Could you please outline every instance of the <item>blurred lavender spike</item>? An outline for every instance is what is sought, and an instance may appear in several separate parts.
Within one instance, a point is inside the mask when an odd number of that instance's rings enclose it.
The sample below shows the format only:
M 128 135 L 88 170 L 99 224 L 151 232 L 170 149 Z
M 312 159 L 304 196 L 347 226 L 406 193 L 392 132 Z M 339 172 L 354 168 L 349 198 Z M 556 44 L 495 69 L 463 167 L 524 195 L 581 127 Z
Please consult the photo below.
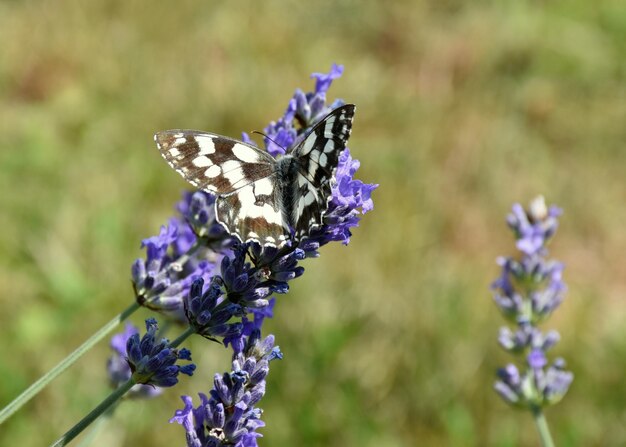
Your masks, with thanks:
M 500 328 L 499 343 L 507 351 L 523 360 L 523 366 L 510 364 L 498 371 L 498 380 L 493 387 L 506 403 L 538 413 L 540 409 L 558 402 L 566 393 L 573 380 L 573 374 L 565 370 L 565 361 L 559 357 L 550 364 L 546 354 L 561 339 L 557 331 L 550 331 L 544 334 L 536 325 L 548 318 L 563 300 L 566 287 L 562 279 L 563 263 L 548 259 L 547 245 L 555 235 L 558 227 L 558 218 L 563 212 L 555 206 L 547 207 L 543 196 L 533 199 L 527 209 L 516 203 L 507 218 L 507 223 L 514 233 L 519 256 L 502 258 L 497 261 L 501 268 L 501 275 L 492 285 L 494 301 L 504 316 L 516 326 L 515 330 L 505 327 Z

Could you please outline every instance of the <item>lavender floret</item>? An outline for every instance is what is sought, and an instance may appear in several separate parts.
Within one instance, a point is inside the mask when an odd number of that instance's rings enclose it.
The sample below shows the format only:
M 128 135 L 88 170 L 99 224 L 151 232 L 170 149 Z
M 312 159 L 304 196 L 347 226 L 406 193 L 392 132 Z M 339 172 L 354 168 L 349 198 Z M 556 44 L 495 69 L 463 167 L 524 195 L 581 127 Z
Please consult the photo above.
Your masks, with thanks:
M 194 192 L 187 192 L 183 193 L 183 200 L 178 203 L 177 209 L 185 220 L 193 230 L 194 235 L 201 238 L 206 238 L 210 241 L 216 240 L 220 241 L 227 238 L 227 233 L 223 226 L 218 223 L 216 219 L 214 206 L 215 202 L 215 196 L 204 191 L 196 191 Z

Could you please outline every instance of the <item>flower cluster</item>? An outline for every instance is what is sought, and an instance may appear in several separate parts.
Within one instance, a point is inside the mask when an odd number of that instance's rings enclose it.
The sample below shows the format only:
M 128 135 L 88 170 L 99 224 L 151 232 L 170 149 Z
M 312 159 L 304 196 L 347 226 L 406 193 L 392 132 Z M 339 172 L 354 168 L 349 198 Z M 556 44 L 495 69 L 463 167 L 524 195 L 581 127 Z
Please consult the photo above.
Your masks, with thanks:
M 183 200 L 177 207 L 184 210 L 189 214 L 182 214 L 183 218 L 171 218 L 167 226 L 162 226 L 159 235 L 142 240 L 142 247 L 146 249 L 146 259 L 137 259 L 131 268 L 132 279 L 137 301 L 143 306 L 162 313 L 179 321 L 184 321 L 183 308 L 183 299 L 189 292 L 193 281 L 198 278 L 211 279 L 220 261 L 219 252 L 210 249 L 194 231 L 193 224 L 204 216 L 203 212 L 193 208 L 205 203 L 204 211 L 211 209 L 207 202 L 210 198 L 206 193 L 184 194 Z M 215 231 L 209 223 L 201 228 L 206 232 Z
M 521 259 L 501 258 L 497 260 L 502 269 L 501 276 L 493 283 L 494 301 L 504 316 L 516 325 L 515 332 L 506 326 L 500 329 L 499 344 L 507 351 L 524 357 L 527 368 L 522 372 L 512 363 L 498 371 L 498 379 L 494 388 L 507 403 L 523 408 L 536 409 L 558 402 L 566 393 L 573 379 L 573 374 L 565 370 L 565 361 L 558 357 L 549 367 L 546 354 L 560 339 L 558 332 L 552 331 L 544 334 L 536 325 L 545 319 L 561 304 L 566 287 L 562 280 L 563 265 L 559 262 L 547 259 L 547 244 L 554 235 L 558 226 L 558 216 L 562 213 L 558 207 L 546 207 L 543 197 L 534 199 L 526 210 L 519 204 L 514 205 L 512 212 L 507 218 L 507 222 L 515 234 L 517 247 L 521 254 Z
M 139 333 L 138 328 L 128 323 L 122 333 L 115 334 L 110 341 L 110 346 L 113 351 L 112 355 L 107 362 L 107 371 L 111 385 L 116 388 L 125 383 L 131 378 L 132 372 L 127 357 L 126 347 L 129 339 L 134 335 Z M 150 385 L 135 384 L 127 394 L 128 397 L 145 398 L 156 397 L 162 393 L 162 388 Z
M 333 241 L 339 241 L 346 245 L 350 242 L 351 233 L 350 228 L 358 226 L 360 214 L 364 214 L 373 209 L 373 202 L 370 194 L 379 186 L 375 184 L 367 184 L 353 178 L 360 165 L 359 161 L 352 159 L 349 149 L 345 149 L 340 156 L 335 176 L 336 183 L 332 186 L 332 197 L 324 217 L 324 225 L 312 231 L 309 238 L 301 242 L 301 248 L 310 256 L 317 256 L 317 248 Z
M 247 447 L 257 447 L 256 439 L 262 435 L 256 431 L 265 425 L 260 418 L 263 411 L 256 406 L 265 393 L 265 380 L 269 372 L 269 363 L 276 358 L 281 359 L 282 355 L 278 347 L 274 345 L 274 337 L 271 335 L 262 340 L 258 329 L 254 329 L 249 335 L 243 337 L 243 351 L 234 353 L 231 372 L 215 375 L 213 388 L 208 395 L 199 392 L 200 404 L 194 409 L 191 396 L 181 396 L 186 407 L 176 411 L 170 422 L 177 422 L 185 428 L 188 447 L 220 447 L 224 446 Z
M 191 363 L 182 366 L 175 364 L 180 360 L 191 360 L 191 353 L 186 349 L 178 349 L 170 347 L 169 340 L 163 339 L 159 342 L 155 341 L 158 328 L 156 320 L 151 318 L 146 320 L 146 334 L 140 339 L 138 332 L 133 334 L 128 338 L 126 345 L 127 361 L 132 372 L 131 376 L 135 383 L 163 387 L 172 387 L 178 382 L 178 375 L 182 373 L 191 376 L 196 368 L 195 364 Z
M 240 305 L 234 303 L 223 297 L 223 289 L 218 285 L 219 277 L 214 277 L 214 279 L 208 286 L 207 290 L 203 292 L 204 279 L 198 278 L 192 285 L 189 295 L 185 300 L 184 306 L 187 319 L 194 332 L 210 339 L 214 339 L 217 337 L 228 338 L 240 335 L 242 330 L 242 323 L 234 322 L 229 322 L 234 316 L 244 316 L 244 308 Z

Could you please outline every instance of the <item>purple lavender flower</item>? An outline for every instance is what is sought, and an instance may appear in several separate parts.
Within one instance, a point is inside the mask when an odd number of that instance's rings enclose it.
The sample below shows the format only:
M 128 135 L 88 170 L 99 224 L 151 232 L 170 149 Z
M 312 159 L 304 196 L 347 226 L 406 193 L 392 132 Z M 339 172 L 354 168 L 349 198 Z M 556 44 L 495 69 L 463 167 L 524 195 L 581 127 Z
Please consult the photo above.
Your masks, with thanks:
M 245 349 L 246 343 L 250 335 L 255 331 L 260 331 L 265 318 L 273 318 L 273 308 L 277 299 L 272 298 L 268 306 L 253 311 L 254 318 L 251 320 L 245 317 L 242 318 L 241 332 L 224 338 L 224 342 L 225 346 L 231 345 L 232 349 L 235 354 L 239 354 Z
M 496 381 L 494 388 L 506 402 L 512 405 L 520 406 L 520 400 L 524 395 L 522 388 L 522 379 L 516 366 L 512 364 L 508 364 L 505 368 L 501 368 L 496 372 L 500 380 Z
M 184 321 L 183 298 L 188 295 L 194 279 L 202 278 L 207 281 L 213 276 L 221 260 L 220 248 L 229 237 L 215 219 L 213 206 L 214 198 L 205 192 L 184 193 L 183 199 L 176 207 L 181 214 L 181 218 L 171 218 L 167 226 L 161 227 L 160 234 L 143 240 L 141 246 L 146 248 L 146 260 L 137 259 L 132 267 L 132 278 L 137 300 L 142 305 L 179 321 Z
M 111 385 L 116 388 L 130 379 L 132 374 L 126 355 L 126 346 L 129 338 L 134 335 L 139 333 L 138 328 L 127 322 L 124 331 L 113 336 L 109 345 L 114 352 L 107 362 L 107 370 Z M 158 396 L 162 393 L 162 388 L 150 385 L 136 384 L 127 394 L 128 397 L 145 398 L 150 398 Z
M 314 92 L 305 93 L 298 89 L 294 95 L 295 107 L 294 116 L 302 128 L 311 127 L 332 110 L 344 104 L 344 101 L 339 99 L 334 101 L 330 106 L 326 106 L 326 94 L 334 80 L 339 78 L 343 73 L 343 66 L 335 64 L 333 64 L 329 73 L 312 73 L 311 78 L 317 79 Z
M 353 178 L 360 165 L 359 160 L 353 160 L 347 148 L 341 154 L 335 176 L 336 182 L 332 188 L 332 196 L 329 207 L 324 216 L 324 225 L 312 231 L 309 238 L 302 241 L 299 246 L 306 252 L 307 257 L 318 257 L 317 249 L 321 246 L 333 241 L 341 241 L 345 246 L 349 243 L 351 235 L 350 229 L 357 226 L 361 215 L 373 210 L 373 202 L 370 194 L 379 186 L 375 184 L 367 184 Z
M 558 358 L 546 369 L 548 361 L 541 351 L 535 351 L 529 355 L 528 362 L 529 369 L 521 374 L 514 364 L 510 364 L 505 368 L 499 369 L 497 374 L 499 379 L 495 384 L 494 388 L 504 401 L 516 407 L 525 409 L 542 408 L 559 402 L 567 392 L 573 380 L 573 374 L 565 369 L 565 360 Z
M 268 302 L 267 298 L 273 291 L 264 281 L 262 275 L 258 273 L 259 269 L 247 261 L 247 256 L 248 250 L 252 244 L 246 243 L 235 243 L 232 250 L 233 257 L 223 257 L 221 267 L 221 279 L 229 301 L 242 305 L 249 309 L 260 308 L 267 306 Z
M 182 373 L 192 376 L 196 365 L 192 363 L 182 366 L 175 364 L 179 360 L 191 360 L 191 353 L 186 349 L 169 348 L 169 342 L 166 338 L 156 343 L 156 335 L 158 328 L 156 320 L 151 318 L 146 320 L 146 333 L 140 340 L 138 332 L 133 334 L 128 338 L 126 345 L 127 360 L 132 373 L 132 377 L 135 383 L 163 387 L 170 387 L 178 383 L 178 374 Z
M 502 348 L 510 352 L 515 353 L 525 352 L 528 348 L 533 349 L 541 349 L 541 351 L 546 352 L 558 342 L 560 337 L 557 331 L 550 331 L 544 335 L 539 329 L 533 326 L 529 322 L 519 321 L 517 330 L 514 333 L 509 327 L 501 327 L 498 341 Z
M 288 291 L 288 281 L 296 278 L 300 276 L 304 273 L 304 268 L 298 265 L 298 261 L 305 259 L 305 253 L 302 249 L 295 247 L 288 247 L 280 251 L 273 247 L 266 247 L 262 248 L 257 245 L 253 245 L 249 247 L 250 258 L 255 268 L 253 276 L 258 280 L 260 285 L 272 292 L 282 294 Z
M 325 94 L 330 87 L 333 80 L 339 78 L 343 74 L 344 68 L 342 65 L 332 64 L 331 69 L 329 73 L 313 73 L 310 77 L 316 79 L 315 94 Z
M 201 238 L 207 238 L 209 243 L 214 241 L 218 241 L 222 242 L 228 235 L 222 225 L 218 223 L 215 217 L 215 210 L 214 206 L 215 200 L 215 196 L 204 191 L 196 191 L 194 192 L 184 192 L 182 201 L 177 204 L 177 209 L 185 220 L 193 230 L 194 235 Z M 188 250 L 181 250 L 178 252 L 182 253 Z M 195 243 L 195 237 L 191 240 Z
M 218 337 L 227 338 L 240 336 L 242 329 L 242 323 L 238 322 L 230 322 L 234 317 L 244 317 L 244 309 L 241 305 L 233 303 L 223 297 L 223 291 L 218 279 L 215 276 L 214 279 L 208 286 L 207 290 L 203 292 L 204 279 L 199 278 L 193 283 L 188 297 L 185 301 L 185 313 L 190 326 L 194 328 L 195 332 L 207 338 L 215 340 Z
M 176 411 L 170 422 L 176 422 L 182 425 L 186 432 L 187 447 L 219 447 L 223 446 L 248 447 L 257 447 L 256 439 L 262 436 L 257 430 L 265 425 L 261 418 L 262 410 L 256 406 L 265 393 L 265 380 L 269 371 L 269 364 L 272 360 L 283 358 L 279 348 L 274 346 L 274 338 L 271 334 L 263 340 L 260 339 L 260 331 L 255 330 L 246 338 L 244 350 L 233 355 L 232 368 L 231 373 L 215 374 L 214 385 L 208 396 L 199 392 L 200 405 L 194 409 L 191 396 L 181 396 L 186 407 Z
M 516 245 L 519 250 L 528 255 L 532 255 L 541 252 L 547 243 L 555 233 L 558 227 L 558 222 L 557 218 L 562 214 L 562 210 L 556 206 L 546 207 L 545 201 L 543 197 L 539 196 L 532 201 L 526 211 L 519 203 L 514 205 L 511 213 L 507 218 L 508 225 L 512 228 L 515 233 L 517 241 Z
M 565 370 L 566 365 L 565 360 L 559 357 L 555 359 L 553 363 L 546 371 L 544 376 L 541 381 L 536 384 L 537 388 L 541 394 L 546 405 L 552 405 L 560 401 L 568 391 L 570 386 L 573 381 L 573 373 Z
M 516 246 L 521 253 L 520 258 L 499 258 L 498 263 L 502 269 L 501 276 L 493 283 L 494 301 L 504 316 L 516 325 L 515 332 L 507 327 L 500 328 L 499 343 L 508 352 L 525 357 L 526 370 L 521 371 L 512 363 L 498 371 L 499 380 L 495 384 L 494 388 L 507 403 L 535 411 L 559 401 L 566 393 L 573 379 L 573 374 L 564 370 L 565 362 L 560 358 L 548 367 L 547 352 L 555 346 L 561 336 L 555 331 L 543 332 L 536 326 L 548 317 L 562 302 L 566 287 L 562 279 L 563 263 L 547 259 L 547 244 L 555 234 L 561 210 L 554 206 L 547 208 L 543 196 L 533 200 L 526 211 L 519 203 L 514 206 L 506 221 L 514 232 L 517 242 Z
M 273 293 L 286 293 L 288 289 L 287 281 L 303 274 L 304 268 L 297 266 L 297 261 L 304 258 L 304 252 L 296 248 L 281 256 L 275 248 L 262 249 L 257 245 L 234 242 L 232 249 L 232 257 L 226 255 L 222 260 L 220 274 L 216 274 L 203 292 L 204 281 L 201 277 L 194 281 L 189 294 L 184 303 L 185 313 L 188 322 L 195 332 L 210 339 L 223 338 L 226 345 L 251 332 L 241 332 L 248 322 L 246 314 L 251 312 L 254 316 L 254 327 L 259 329 L 264 318 L 271 317 L 274 301 L 266 298 Z M 253 262 L 248 262 L 248 251 L 251 258 Z M 241 322 L 236 321 L 241 316 Z
M 498 258 L 497 262 L 502 268 L 501 276 L 491 285 L 494 292 L 494 299 L 498 307 L 505 316 L 515 321 L 518 315 L 524 314 L 534 323 L 541 321 L 548 317 L 562 302 L 566 287 L 562 279 L 563 264 L 553 260 L 546 260 L 547 249 L 544 244 L 530 254 L 521 249 L 522 257 L 518 260 L 511 257 Z M 517 237 L 524 237 L 522 233 L 516 232 Z M 549 238 L 542 239 L 546 244 Z M 552 225 L 556 228 L 556 220 Z M 540 222 L 535 225 L 540 226 Z M 549 237 L 553 236 L 553 231 Z

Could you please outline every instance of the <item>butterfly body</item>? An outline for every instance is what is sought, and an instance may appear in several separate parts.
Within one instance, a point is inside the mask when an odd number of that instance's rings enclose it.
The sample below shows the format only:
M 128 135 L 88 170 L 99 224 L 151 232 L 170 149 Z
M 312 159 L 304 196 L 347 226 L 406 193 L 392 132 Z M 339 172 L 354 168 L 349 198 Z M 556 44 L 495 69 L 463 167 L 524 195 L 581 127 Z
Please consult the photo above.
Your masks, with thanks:
M 287 156 L 278 160 L 277 161 L 274 168 L 275 170 L 271 178 L 272 185 L 274 189 L 276 198 L 275 203 L 277 209 L 281 214 L 283 220 L 288 226 L 291 222 L 291 217 L 289 213 L 289 199 L 292 195 L 293 191 L 292 185 L 289 183 L 293 177 L 295 167 L 290 157 Z
M 168 163 L 188 181 L 198 188 L 216 195 L 215 210 L 217 220 L 234 236 L 245 242 L 254 241 L 264 246 L 280 247 L 290 240 L 297 241 L 308 236 L 310 231 L 323 223 L 323 217 L 331 197 L 331 187 L 340 152 L 344 149 L 350 134 L 355 105 L 344 105 L 332 111 L 324 118 L 298 143 L 277 160 L 268 153 L 249 144 L 219 135 L 198 131 L 176 130 L 160 132 L 155 135 L 155 140 L 162 155 Z

